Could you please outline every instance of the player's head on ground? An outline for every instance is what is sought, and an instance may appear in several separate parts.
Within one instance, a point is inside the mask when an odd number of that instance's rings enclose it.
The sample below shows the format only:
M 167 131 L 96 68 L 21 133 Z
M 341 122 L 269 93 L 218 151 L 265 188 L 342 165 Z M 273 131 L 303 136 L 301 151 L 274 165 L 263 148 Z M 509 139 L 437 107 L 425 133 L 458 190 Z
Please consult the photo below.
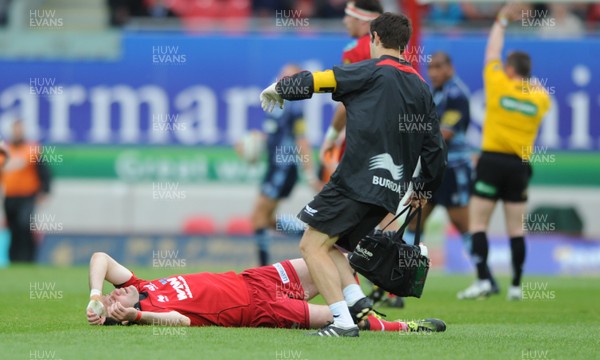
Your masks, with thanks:
M 371 42 L 370 46 L 372 58 L 378 58 L 383 55 L 390 55 L 399 57 L 405 50 L 412 33 L 412 28 L 410 20 L 404 14 L 395 14 L 387 12 L 371 22 L 370 26 Z
M 120 288 L 114 290 L 109 294 L 102 297 L 102 302 L 106 309 L 111 305 L 117 302 L 126 307 L 132 307 L 139 302 L 139 293 L 134 285 L 126 287 Z
M 358 38 L 367 34 L 369 34 L 369 23 L 383 13 L 383 9 L 379 1 L 380 0 L 354 0 L 347 3 L 343 20 L 344 25 L 345 25 L 349 35 L 354 38 Z
M 512 51 L 507 57 L 505 67 L 505 71 L 508 77 L 512 79 L 528 78 L 531 77 L 531 60 L 530 56 L 526 52 L 520 51 Z
M 432 54 L 430 61 L 428 65 L 428 75 L 431 81 L 433 88 L 441 88 L 454 74 L 454 70 L 450 56 L 446 52 L 439 51 Z

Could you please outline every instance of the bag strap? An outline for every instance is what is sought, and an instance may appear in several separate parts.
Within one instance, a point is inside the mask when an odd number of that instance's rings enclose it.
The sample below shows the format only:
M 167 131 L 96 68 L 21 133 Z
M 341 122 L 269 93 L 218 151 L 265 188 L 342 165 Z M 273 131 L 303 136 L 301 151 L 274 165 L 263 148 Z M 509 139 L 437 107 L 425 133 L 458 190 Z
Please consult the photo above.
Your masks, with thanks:
M 404 213 L 404 212 L 408 210 L 408 213 L 404 222 L 398 231 L 393 236 L 392 240 L 396 242 L 401 242 L 404 233 L 406 229 L 412 220 L 417 216 L 417 225 L 415 233 L 415 238 L 414 245 L 417 246 L 420 244 L 421 224 L 422 208 L 420 204 L 414 211 L 410 203 L 406 208 L 401 211 L 399 215 L 395 217 L 393 221 L 400 215 Z
M 401 211 L 386 225 L 381 229 L 382 232 L 408 210 L 410 215 L 410 211 L 411 207 L 409 206 L 407 206 Z M 409 216 L 408 214 L 407 217 Z
M 422 210 L 420 202 L 416 211 L 412 211 L 412 208 L 410 204 L 407 206 L 394 217 L 381 231 L 385 230 L 390 224 L 398 219 L 398 217 L 408 210 L 408 214 L 407 215 L 404 223 L 398 231 L 393 236 L 392 240 L 398 242 L 402 242 L 402 237 L 406 229 L 416 214 L 418 216 L 417 223 L 417 227 L 415 233 L 415 241 L 414 245 L 418 246 L 420 242 L 421 224 L 421 216 Z M 421 158 L 419 155 L 412 177 L 413 180 L 418 177 L 421 171 Z M 406 194 L 410 194 L 413 190 L 413 182 L 411 181 L 407 190 Z

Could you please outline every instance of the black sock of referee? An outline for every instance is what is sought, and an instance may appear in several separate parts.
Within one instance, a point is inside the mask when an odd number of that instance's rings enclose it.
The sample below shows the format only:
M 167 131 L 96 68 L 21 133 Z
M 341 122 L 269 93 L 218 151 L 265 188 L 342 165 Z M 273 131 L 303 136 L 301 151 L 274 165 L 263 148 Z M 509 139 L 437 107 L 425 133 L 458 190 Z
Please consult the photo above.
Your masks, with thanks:
M 513 274 L 512 286 L 520 286 L 523 269 L 526 253 L 525 244 L 525 240 L 523 236 L 509 238 L 510 242 L 512 258 Z
M 477 273 L 478 275 L 478 279 L 482 280 L 489 279 L 489 274 L 487 265 L 488 251 L 488 243 L 487 236 L 485 232 L 477 232 L 472 234 L 472 253 L 476 262 Z

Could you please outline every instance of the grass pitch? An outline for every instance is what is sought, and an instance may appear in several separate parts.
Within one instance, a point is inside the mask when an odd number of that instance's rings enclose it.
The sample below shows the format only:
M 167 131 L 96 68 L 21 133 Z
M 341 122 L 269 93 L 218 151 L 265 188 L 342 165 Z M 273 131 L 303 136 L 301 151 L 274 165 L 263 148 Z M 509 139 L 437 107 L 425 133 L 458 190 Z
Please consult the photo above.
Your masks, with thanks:
M 486 300 L 472 301 L 459 301 L 454 297 L 457 291 L 469 285 L 471 277 L 431 273 L 422 299 L 407 299 L 405 309 L 380 308 L 391 319 L 417 319 L 427 317 L 438 317 L 448 322 L 447 332 L 438 334 L 362 332 L 360 338 L 343 338 L 337 339 L 308 337 L 305 330 L 200 328 L 164 328 L 148 326 L 114 327 L 92 327 L 87 325 L 84 312 L 88 297 L 87 268 L 62 268 L 17 266 L 0 270 L 2 285 L 0 289 L 0 358 L 5 359 L 241 359 L 539 359 L 600 359 L 600 283 L 599 278 L 525 277 L 527 299 L 520 302 L 509 302 L 505 300 L 508 279 L 500 277 L 503 293 Z M 136 273 L 145 279 L 180 272 L 179 269 L 135 269 Z M 211 270 L 185 268 L 184 272 Z

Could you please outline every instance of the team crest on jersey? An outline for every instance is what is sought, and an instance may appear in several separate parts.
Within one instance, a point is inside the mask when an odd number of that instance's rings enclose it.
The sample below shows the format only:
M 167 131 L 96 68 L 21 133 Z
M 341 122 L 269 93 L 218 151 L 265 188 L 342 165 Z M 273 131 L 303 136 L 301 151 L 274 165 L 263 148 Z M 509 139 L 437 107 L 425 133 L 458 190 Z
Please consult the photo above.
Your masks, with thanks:
M 164 285 L 167 284 L 168 280 L 167 282 L 167 279 L 164 278 L 157 280 L 162 284 Z
M 347 44 L 343 51 L 346 52 L 351 50 L 357 46 L 358 42 L 357 40 L 354 40 Z
M 146 287 L 148 291 L 153 291 L 157 290 L 157 289 L 156 285 L 155 285 L 151 283 L 148 284 L 143 286 L 145 289 Z

